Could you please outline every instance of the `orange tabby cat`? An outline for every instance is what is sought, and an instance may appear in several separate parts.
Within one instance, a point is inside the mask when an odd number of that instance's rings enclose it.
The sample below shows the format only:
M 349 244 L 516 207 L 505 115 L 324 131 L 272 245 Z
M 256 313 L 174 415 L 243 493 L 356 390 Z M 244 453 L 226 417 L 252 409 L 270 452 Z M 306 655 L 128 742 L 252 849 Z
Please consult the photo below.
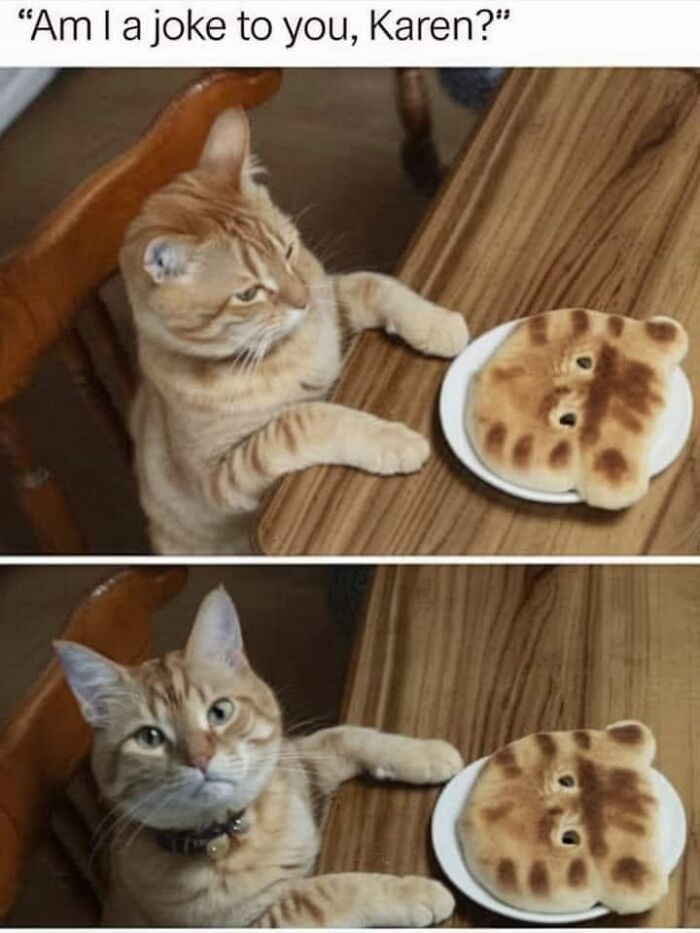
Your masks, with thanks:
M 375 327 L 397 334 L 422 353 L 454 357 L 467 343 L 468 333 L 463 317 L 426 301 L 392 278 L 364 272 L 331 278 L 301 240 L 294 223 L 277 208 L 250 169 L 248 121 L 241 109 L 222 113 L 212 128 L 198 166 L 149 198 L 128 231 L 121 255 L 121 266 L 134 314 L 142 379 L 131 418 L 142 507 L 148 516 L 152 545 L 160 553 L 240 552 L 249 549 L 251 518 L 264 492 L 282 475 L 318 464 L 342 464 L 381 475 L 418 471 L 430 454 L 427 440 L 403 424 L 323 401 L 341 372 L 343 334 Z
M 210 927 L 273 926 L 424 926 L 447 919 L 454 907 L 452 895 L 439 883 L 428 878 L 356 873 L 310 877 L 320 845 L 318 805 L 342 782 L 360 774 L 418 784 L 442 783 L 463 767 L 459 753 L 441 740 L 420 740 L 353 726 L 331 728 L 294 740 L 283 738 L 280 711 L 272 691 L 253 671 L 244 654 L 235 607 L 221 587 L 203 600 L 185 649 L 132 668 L 121 667 L 86 648 L 69 642 L 55 643 L 65 675 L 93 732 L 92 766 L 100 791 L 117 816 L 111 850 L 110 885 L 102 921 L 111 926 Z

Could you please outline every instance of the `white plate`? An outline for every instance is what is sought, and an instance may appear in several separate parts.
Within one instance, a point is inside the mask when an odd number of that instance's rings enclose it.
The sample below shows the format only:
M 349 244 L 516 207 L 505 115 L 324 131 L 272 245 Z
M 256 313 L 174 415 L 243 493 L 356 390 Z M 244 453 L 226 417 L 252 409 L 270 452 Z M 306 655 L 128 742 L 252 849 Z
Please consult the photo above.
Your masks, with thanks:
M 538 502 L 557 504 L 569 504 L 583 501 L 577 492 L 550 493 L 525 487 L 502 478 L 490 470 L 478 457 L 465 430 L 464 423 L 465 403 L 470 380 L 486 363 L 509 334 L 522 321 L 516 320 L 499 325 L 476 339 L 453 361 L 446 374 L 441 389 L 439 407 L 442 429 L 449 444 L 457 458 L 474 473 L 487 483 L 513 496 Z M 680 454 L 690 433 L 693 414 L 693 401 L 689 381 L 681 368 L 677 366 L 671 374 L 667 405 L 660 419 L 650 450 L 649 475 L 655 476 L 667 468 Z
M 480 770 L 487 758 L 485 757 L 470 764 L 444 787 L 434 808 L 431 825 L 432 844 L 442 870 L 459 890 L 481 906 L 501 915 L 529 923 L 542 924 L 566 924 L 583 922 L 606 915 L 611 911 L 600 904 L 588 910 L 576 912 L 541 913 L 512 907 L 499 900 L 477 881 L 469 871 L 463 859 L 457 833 L 457 821 Z M 660 803 L 661 855 L 665 870 L 670 875 L 678 863 L 685 848 L 687 829 L 685 813 L 681 799 L 667 778 L 656 769 L 652 769 L 653 785 Z

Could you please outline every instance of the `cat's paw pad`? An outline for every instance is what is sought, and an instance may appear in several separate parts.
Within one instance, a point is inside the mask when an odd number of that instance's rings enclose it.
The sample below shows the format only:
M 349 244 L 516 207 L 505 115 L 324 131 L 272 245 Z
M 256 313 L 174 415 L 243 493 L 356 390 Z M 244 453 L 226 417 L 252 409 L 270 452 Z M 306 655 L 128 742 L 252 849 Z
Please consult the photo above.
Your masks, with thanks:
M 465 768 L 461 753 L 449 743 L 441 740 L 426 740 L 424 743 L 426 760 L 425 765 L 425 775 L 423 779 L 425 783 L 444 783 Z
M 405 926 L 414 927 L 426 927 L 442 922 L 451 916 L 455 908 L 455 900 L 449 890 L 441 883 L 433 880 L 416 876 L 409 876 L 399 880 L 400 891 L 399 895 L 405 905 L 407 914 Z
M 441 740 L 406 739 L 403 748 L 394 755 L 392 759 L 373 769 L 372 776 L 379 780 L 393 780 L 416 784 L 435 784 L 444 783 L 464 768 L 461 754 L 450 744 Z
M 421 435 L 398 422 L 385 422 L 379 429 L 375 442 L 375 448 L 369 464 L 371 470 L 381 475 L 404 474 L 415 472 L 421 468 L 427 460 L 430 454 L 430 446 L 427 440 Z
M 426 312 L 412 320 L 410 325 L 403 333 L 404 339 L 416 349 L 427 355 L 439 356 L 445 358 L 452 358 L 459 354 L 467 345 L 469 341 L 469 331 L 465 319 L 461 314 L 436 307 L 434 311 Z

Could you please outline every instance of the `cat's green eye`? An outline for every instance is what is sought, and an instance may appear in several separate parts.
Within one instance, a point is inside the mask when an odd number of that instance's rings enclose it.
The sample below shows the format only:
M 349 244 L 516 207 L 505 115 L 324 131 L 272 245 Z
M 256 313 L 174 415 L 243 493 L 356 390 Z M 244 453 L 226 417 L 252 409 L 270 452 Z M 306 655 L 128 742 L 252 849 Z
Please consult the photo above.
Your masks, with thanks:
M 164 744 L 166 740 L 164 733 L 156 727 L 152 726 L 143 726 L 134 733 L 134 738 L 138 744 L 142 747 L 150 750 L 158 748 Z
M 249 288 L 241 292 L 235 293 L 235 297 L 240 301 L 244 303 L 247 303 L 253 300 L 257 294 L 260 287 L 256 285 Z
M 233 703 L 227 699 L 219 699 L 211 705 L 208 711 L 207 716 L 210 725 L 219 726 L 229 721 L 233 715 L 234 707 Z

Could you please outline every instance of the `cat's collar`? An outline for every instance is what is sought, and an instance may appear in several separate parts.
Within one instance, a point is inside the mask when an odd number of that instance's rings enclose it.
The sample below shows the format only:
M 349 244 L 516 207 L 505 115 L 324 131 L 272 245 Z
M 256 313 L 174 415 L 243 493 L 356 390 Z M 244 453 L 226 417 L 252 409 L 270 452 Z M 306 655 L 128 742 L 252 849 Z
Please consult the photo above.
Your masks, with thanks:
M 232 837 L 245 833 L 250 826 L 245 816 L 245 810 L 232 815 L 225 821 L 211 824 L 201 829 L 183 830 L 160 830 L 156 832 L 156 842 L 164 850 L 171 853 L 185 855 L 190 855 L 206 853 L 209 857 L 215 860 L 224 857 L 229 851 Z

